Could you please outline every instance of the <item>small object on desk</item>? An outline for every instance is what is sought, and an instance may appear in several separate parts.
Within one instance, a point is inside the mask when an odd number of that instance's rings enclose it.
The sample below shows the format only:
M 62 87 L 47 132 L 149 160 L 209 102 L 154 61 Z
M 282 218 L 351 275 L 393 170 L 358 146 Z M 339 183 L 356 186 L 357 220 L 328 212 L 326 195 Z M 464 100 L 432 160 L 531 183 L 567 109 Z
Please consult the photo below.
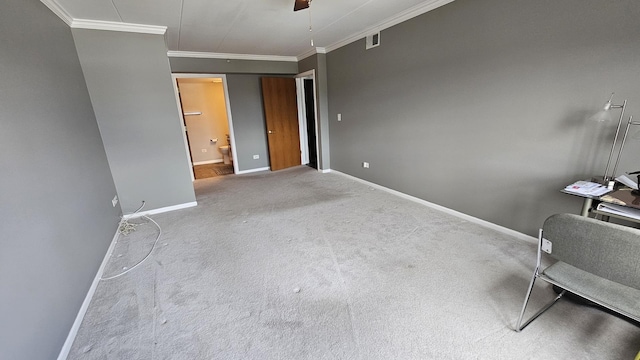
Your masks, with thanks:
M 570 193 L 578 195 L 596 196 L 600 196 L 612 191 L 612 190 L 600 184 L 594 182 L 584 181 L 578 181 L 574 183 L 565 187 L 564 191 Z
M 633 189 L 637 189 L 639 187 L 638 186 L 637 182 L 625 175 L 621 175 L 617 177 L 616 176 L 615 180 L 624 185 L 628 187 Z
M 611 204 L 615 204 L 624 206 L 625 204 L 624 202 L 610 195 L 605 195 L 600 198 L 601 201 L 604 201 Z
M 631 191 L 633 195 L 640 196 L 640 186 L 638 186 L 640 183 L 640 171 L 637 171 L 628 173 L 626 174 L 630 175 L 637 175 L 638 182 L 637 182 L 635 187 L 630 187 L 635 190 Z
M 631 189 L 627 188 L 623 188 L 616 191 L 601 197 L 600 198 L 601 201 L 622 205 L 626 206 L 640 209 L 640 196 L 636 196 Z

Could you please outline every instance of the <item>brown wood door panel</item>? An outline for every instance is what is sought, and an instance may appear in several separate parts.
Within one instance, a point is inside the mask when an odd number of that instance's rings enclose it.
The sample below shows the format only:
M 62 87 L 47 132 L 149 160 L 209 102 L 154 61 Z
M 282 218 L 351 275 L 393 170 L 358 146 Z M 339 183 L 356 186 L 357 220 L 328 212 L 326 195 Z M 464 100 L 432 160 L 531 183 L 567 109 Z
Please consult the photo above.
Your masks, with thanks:
M 283 78 L 263 77 L 261 80 L 269 150 L 270 166 L 272 171 L 283 169 L 301 164 L 300 141 L 299 132 L 297 100 L 295 78 Z

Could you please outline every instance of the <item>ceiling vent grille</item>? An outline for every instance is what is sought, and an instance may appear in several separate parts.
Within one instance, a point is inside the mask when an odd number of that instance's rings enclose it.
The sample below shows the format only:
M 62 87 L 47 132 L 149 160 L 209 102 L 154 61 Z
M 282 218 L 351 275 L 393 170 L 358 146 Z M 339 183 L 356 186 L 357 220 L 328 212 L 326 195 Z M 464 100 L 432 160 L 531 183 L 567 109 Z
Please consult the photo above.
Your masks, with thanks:
M 366 36 L 366 49 L 370 49 L 376 47 L 380 45 L 380 32 Z

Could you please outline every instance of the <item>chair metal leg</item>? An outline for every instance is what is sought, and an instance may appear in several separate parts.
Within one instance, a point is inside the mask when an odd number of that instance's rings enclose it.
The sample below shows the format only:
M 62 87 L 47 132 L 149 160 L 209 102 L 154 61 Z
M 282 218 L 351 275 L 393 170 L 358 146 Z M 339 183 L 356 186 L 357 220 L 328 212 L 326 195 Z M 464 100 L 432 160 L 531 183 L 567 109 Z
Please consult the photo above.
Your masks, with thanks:
M 528 320 L 522 325 L 522 320 L 534 286 L 535 280 L 537 278 L 539 269 L 536 268 L 533 275 L 530 286 L 527 292 L 521 313 L 518 320 L 516 327 L 516 332 L 520 332 L 522 330 L 538 317 L 552 306 L 567 292 L 564 288 L 561 293 L 556 296 L 553 300 L 548 303 L 541 309 L 537 312 Z
M 533 274 L 532 278 L 530 282 L 530 285 L 527 291 L 524 302 L 516 327 L 516 331 L 518 332 L 522 329 L 520 326 L 523 317 L 534 285 L 538 274 L 539 269 L 540 268 L 536 267 Z

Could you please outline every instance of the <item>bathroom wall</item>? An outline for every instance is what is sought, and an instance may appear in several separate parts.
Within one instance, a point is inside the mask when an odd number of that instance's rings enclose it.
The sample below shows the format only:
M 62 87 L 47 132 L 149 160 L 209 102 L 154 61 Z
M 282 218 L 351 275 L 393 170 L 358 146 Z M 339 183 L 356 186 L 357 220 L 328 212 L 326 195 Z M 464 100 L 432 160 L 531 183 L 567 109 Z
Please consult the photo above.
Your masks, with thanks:
M 220 146 L 228 145 L 227 138 L 229 132 L 228 119 L 223 86 L 221 79 L 181 78 L 177 80 L 180 88 L 180 96 L 184 113 L 195 112 L 201 112 L 201 115 L 192 115 L 184 117 L 186 124 L 193 165 L 217 162 L 222 162 L 223 156 L 219 150 Z M 218 141 L 213 143 L 212 139 Z

